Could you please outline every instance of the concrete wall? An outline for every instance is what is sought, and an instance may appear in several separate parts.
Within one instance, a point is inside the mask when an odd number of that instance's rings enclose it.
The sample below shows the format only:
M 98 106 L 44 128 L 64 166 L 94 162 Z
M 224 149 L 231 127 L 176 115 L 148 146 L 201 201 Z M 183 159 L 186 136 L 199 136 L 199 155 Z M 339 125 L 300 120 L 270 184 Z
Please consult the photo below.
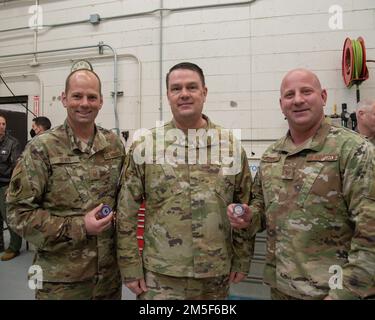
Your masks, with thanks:
M 56 27 L 45 27 L 38 31 L 36 42 L 34 30 L 27 28 L 33 13 L 29 13 L 29 9 L 36 1 L 8 1 L 0 4 L 0 71 L 16 94 L 42 95 L 41 113 L 51 118 L 54 126 L 62 123 L 65 117 L 65 111 L 58 99 L 73 60 L 84 58 L 89 59 L 102 78 L 105 103 L 97 122 L 107 128 L 115 127 L 113 104 L 113 64 L 110 50 L 105 49 L 102 58 L 93 58 L 99 55 L 97 49 L 74 50 L 55 53 L 40 54 L 35 58 L 39 65 L 32 67 L 34 56 L 8 57 L 2 56 L 28 52 L 96 45 L 101 41 L 113 47 L 119 55 L 118 68 L 118 90 L 124 92 L 124 96 L 118 98 L 120 129 L 133 131 L 140 127 L 152 128 L 160 117 L 167 121 L 171 116 L 165 94 L 164 76 L 172 65 L 183 60 L 198 63 L 205 71 L 209 93 L 205 111 L 213 120 L 227 127 L 242 129 L 242 137 L 249 156 L 254 152 L 254 158 L 258 157 L 271 142 L 285 133 L 286 125 L 278 106 L 279 86 L 282 77 L 290 68 L 305 67 L 314 70 L 319 76 L 324 87 L 328 89 L 327 115 L 331 113 L 333 104 L 347 103 L 351 112 L 355 103 L 355 88 L 346 89 L 341 76 L 341 63 L 342 47 L 346 37 L 355 38 L 362 35 L 366 42 L 368 58 L 375 59 L 375 0 L 336 0 L 332 2 L 324 0 L 307 1 L 293 0 L 257 0 L 250 4 L 240 5 L 243 1 L 223 0 L 66 0 L 38 1 L 43 11 L 43 25 L 53 25 L 88 20 L 91 14 L 99 14 L 103 20 L 97 26 L 86 22 Z M 343 10 L 343 29 L 333 30 L 329 26 L 329 21 L 333 14 L 328 11 L 332 5 L 339 5 Z M 374 64 L 369 63 L 370 79 L 361 85 L 362 98 L 374 96 Z M 160 11 L 145 14 L 161 7 L 162 2 L 164 8 L 175 9 L 195 6 L 233 4 L 228 6 L 175 11 L 164 11 L 161 30 Z M 4 85 L 0 85 L 0 96 L 9 95 Z M 160 113 L 160 87 L 162 96 L 162 113 Z M 23 30 L 4 31 L 21 27 L 27 27 Z M 124 16 L 116 19 L 104 19 L 115 16 Z

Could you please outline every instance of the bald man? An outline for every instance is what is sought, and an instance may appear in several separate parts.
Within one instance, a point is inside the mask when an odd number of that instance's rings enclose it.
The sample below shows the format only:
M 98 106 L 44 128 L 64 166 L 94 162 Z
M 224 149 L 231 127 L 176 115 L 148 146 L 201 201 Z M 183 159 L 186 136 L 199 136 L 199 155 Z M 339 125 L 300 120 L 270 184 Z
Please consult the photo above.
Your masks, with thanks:
M 375 148 L 361 136 L 349 130 L 332 126 L 324 118 L 324 108 L 327 98 L 327 91 L 323 89 L 317 76 L 309 70 L 297 69 L 287 73 L 282 81 L 280 92 L 280 109 L 288 121 L 289 129 L 286 136 L 270 146 L 262 156 L 259 169 L 255 179 L 250 207 L 245 206 L 245 216 L 241 219 L 233 215 L 233 205 L 228 206 L 227 213 L 233 228 L 247 228 L 252 236 L 263 230 L 267 230 L 267 250 L 264 280 L 271 288 L 271 299 L 289 300 L 300 299 L 358 299 L 375 298 L 375 173 L 374 162 Z
M 358 103 L 356 113 L 358 126 L 357 127 L 358 132 L 363 135 L 367 138 L 375 145 L 375 99 L 368 99 L 362 101 Z
M 62 94 L 62 102 L 67 111 L 67 117 L 63 125 L 55 127 L 29 142 L 20 160 L 14 169 L 7 197 L 9 223 L 14 230 L 36 247 L 34 264 L 37 268 L 34 275 L 38 280 L 36 294 L 36 299 L 121 299 L 121 280 L 116 260 L 115 243 L 115 231 L 112 213 L 99 220 L 99 214 L 104 204 L 114 207 L 117 193 L 117 183 L 124 158 L 124 148 L 120 139 L 110 131 L 95 125 L 95 120 L 103 104 L 100 79 L 94 72 L 87 70 L 78 70 L 70 74 L 66 80 L 65 90 Z

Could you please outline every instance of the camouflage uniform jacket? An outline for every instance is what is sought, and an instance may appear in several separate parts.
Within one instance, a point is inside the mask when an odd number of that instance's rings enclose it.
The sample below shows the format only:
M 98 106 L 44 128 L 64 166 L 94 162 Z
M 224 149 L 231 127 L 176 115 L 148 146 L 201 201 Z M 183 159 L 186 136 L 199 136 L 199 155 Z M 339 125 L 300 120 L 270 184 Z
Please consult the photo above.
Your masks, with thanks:
M 65 124 L 54 128 L 30 141 L 15 168 L 12 177 L 7 198 L 9 222 L 13 229 L 37 248 L 34 263 L 43 269 L 43 281 L 62 282 L 73 282 L 80 281 L 94 277 L 116 272 L 115 228 L 113 227 L 96 236 L 87 236 L 83 216 L 89 211 L 101 203 L 107 204 L 114 208 L 116 196 L 117 185 L 124 158 L 124 148 L 119 138 L 110 131 L 97 127 L 94 139 L 86 144 L 74 137 L 72 130 L 65 120 Z
M 375 295 L 375 169 L 374 164 L 375 156 L 373 146 L 359 135 L 347 129 L 331 126 L 324 120 L 316 135 L 300 146 L 295 146 L 288 135 L 269 147 L 262 156 L 259 169 L 254 181 L 251 204 L 254 215 L 250 229 L 251 235 L 266 228 L 267 232 L 267 245 L 266 264 L 264 272 L 264 282 L 290 296 L 302 299 L 321 299 L 329 294 L 332 298 L 339 299 L 363 298 Z M 329 271 L 330 266 L 342 266 L 343 276 L 343 289 L 334 289 L 329 283 L 334 271 Z
M 201 278 L 225 275 L 232 271 L 247 273 L 249 269 L 249 260 L 253 246 L 247 232 L 231 230 L 226 214 L 227 205 L 233 202 L 248 203 L 250 198 L 251 176 L 245 151 L 240 146 L 237 153 L 238 172 L 231 175 L 223 175 L 223 164 L 212 164 L 210 158 L 203 164 L 187 162 L 186 153 L 205 151 L 209 156 L 215 143 L 209 139 L 203 144 L 185 143 L 187 139 L 185 134 L 174 126 L 173 121 L 160 128 L 164 129 L 163 138 L 172 130 L 180 132 L 180 138 L 173 142 L 165 140 L 165 148 L 174 148 L 183 154 L 182 163 L 176 164 L 157 164 L 154 157 L 150 163 L 136 164 L 135 157 L 137 143 L 133 144 L 126 158 L 118 205 L 118 255 L 121 274 L 125 280 L 143 278 L 143 267 L 154 272 L 171 276 Z M 139 255 L 136 238 L 137 220 L 137 211 L 144 198 L 146 202 L 143 260 Z M 211 129 L 217 132 L 221 129 L 204 116 L 209 126 L 202 131 L 206 133 Z M 153 129 L 150 135 L 153 142 L 158 134 L 157 129 Z
M 366 136 L 362 134 L 360 134 L 359 131 L 356 130 L 355 132 L 359 133 L 364 139 L 368 140 L 370 142 L 374 145 L 375 145 L 375 136 L 371 137 Z

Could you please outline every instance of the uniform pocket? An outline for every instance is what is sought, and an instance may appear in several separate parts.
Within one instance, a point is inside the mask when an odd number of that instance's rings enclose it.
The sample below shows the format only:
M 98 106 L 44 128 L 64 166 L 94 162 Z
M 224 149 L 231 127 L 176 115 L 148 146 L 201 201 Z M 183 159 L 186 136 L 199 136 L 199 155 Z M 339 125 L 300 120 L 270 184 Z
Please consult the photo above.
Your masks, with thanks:
M 178 180 L 177 175 L 174 169 L 171 165 L 163 164 L 146 164 L 146 170 L 145 175 L 147 183 L 145 187 L 146 187 L 146 194 L 147 202 L 160 204 L 170 199 L 173 199 L 177 194 L 181 194 L 183 192 L 183 188 L 180 181 Z
M 235 186 L 235 176 L 233 175 L 224 175 L 221 170 L 220 170 L 217 177 L 215 187 L 215 192 L 219 198 L 223 201 L 224 205 L 227 206 L 233 202 L 233 197 Z
M 305 175 L 304 182 L 301 188 L 299 197 L 297 202 L 299 206 L 314 205 L 319 204 L 329 209 L 332 209 L 338 206 L 342 201 L 341 182 L 338 164 L 338 155 L 334 154 L 311 154 L 306 157 L 306 163 L 303 170 Z
M 262 183 L 262 188 L 266 210 L 268 210 L 268 206 L 274 201 L 279 201 L 280 195 L 283 195 L 285 192 L 283 183 L 281 179 L 282 175 L 282 171 L 281 156 L 278 154 L 268 154 L 262 156 L 260 166 L 257 174 L 262 176 L 260 176 Z
M 74 156 L 70 157 L 55 157 L 50 159 L 50 161 L 52 172 L 47 185 L 49 198 L 53 199 L 56 207 L 66 207 L 71 206 L 80 208 L 85 199 L 81 199 L 79 190 L 80 186 L 84 182 L 87 177 L 84 173 L 79 171 L 80 161 L 79 156 Z

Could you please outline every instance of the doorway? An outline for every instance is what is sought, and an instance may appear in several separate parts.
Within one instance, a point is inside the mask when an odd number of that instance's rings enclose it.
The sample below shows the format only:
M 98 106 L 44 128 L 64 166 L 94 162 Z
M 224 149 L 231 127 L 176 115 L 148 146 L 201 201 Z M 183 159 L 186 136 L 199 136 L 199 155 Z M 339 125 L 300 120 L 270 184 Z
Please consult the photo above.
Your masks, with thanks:
M 27 142 L 27 114 L 26 109 L 28 102 L 28 95 L 23 96 L 0 97 L 0 111 L 4 114 L 7 119 L 7 127 L 6 127 L 8 134 L 16 138 L 19 142 L 22 152 Z

